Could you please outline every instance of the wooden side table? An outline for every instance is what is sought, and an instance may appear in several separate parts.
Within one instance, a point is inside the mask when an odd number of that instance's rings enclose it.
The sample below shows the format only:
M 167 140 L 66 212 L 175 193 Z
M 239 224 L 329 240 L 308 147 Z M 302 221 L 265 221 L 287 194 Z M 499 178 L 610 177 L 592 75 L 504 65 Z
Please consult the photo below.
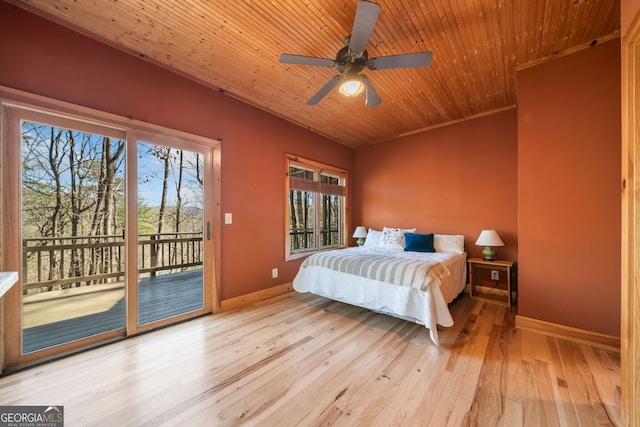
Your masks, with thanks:
M 513 262 L 500 260 L 489 261 L 479 258 L 471 258 L 468 260 L 469 272 L 470 295 L 472 299 L 483 300 L 504 305 L 510 308 L 512 305 L 512 274 Z

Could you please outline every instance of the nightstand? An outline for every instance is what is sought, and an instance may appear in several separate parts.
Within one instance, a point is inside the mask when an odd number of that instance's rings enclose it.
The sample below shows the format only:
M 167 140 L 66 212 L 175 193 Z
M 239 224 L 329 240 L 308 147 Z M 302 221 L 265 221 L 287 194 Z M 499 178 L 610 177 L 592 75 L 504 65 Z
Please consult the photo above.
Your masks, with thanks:
M 513 262 L 497 260 L 495 261 L 489 261 L 479 258 L 471 258 L 468 260 L 469 272 L 470 295 L 472 299 L 483 300 L 504 305 L 510 308 L 512 304 L 512 274 Z

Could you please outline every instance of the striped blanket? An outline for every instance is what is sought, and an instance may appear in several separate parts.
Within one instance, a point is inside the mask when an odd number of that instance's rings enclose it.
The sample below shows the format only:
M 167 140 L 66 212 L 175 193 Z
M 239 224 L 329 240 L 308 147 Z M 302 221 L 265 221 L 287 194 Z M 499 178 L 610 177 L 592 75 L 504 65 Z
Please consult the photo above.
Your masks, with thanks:
M 313 266 L 318 266 L 391 284 L 419 289 L 425 291 L 430 286 L 434 285 L 439 286 L 441 276 L 450 274 L 448 269 L 441 264 L 447 255 L 435 253 L 408 252 L 375 248 L 360 247 L 320 252 L 306 258 L 300 267 Z

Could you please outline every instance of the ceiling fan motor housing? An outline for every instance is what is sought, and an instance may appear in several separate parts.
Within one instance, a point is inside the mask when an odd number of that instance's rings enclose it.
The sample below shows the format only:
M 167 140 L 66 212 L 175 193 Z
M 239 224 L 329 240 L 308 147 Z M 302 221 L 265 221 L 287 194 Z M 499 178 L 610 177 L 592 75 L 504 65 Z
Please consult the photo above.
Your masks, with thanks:
M 341 48 L 336 55 L 336 67 L 340 72 L 344 72 L 346 70 L 351 70 L 355 72 L 359 72 L 366 68 L 368 60 L 368 54 L 366 50 L 365 50 L 358 56 L 350 50 L 349 46 L 344 46 L 346 47 Z

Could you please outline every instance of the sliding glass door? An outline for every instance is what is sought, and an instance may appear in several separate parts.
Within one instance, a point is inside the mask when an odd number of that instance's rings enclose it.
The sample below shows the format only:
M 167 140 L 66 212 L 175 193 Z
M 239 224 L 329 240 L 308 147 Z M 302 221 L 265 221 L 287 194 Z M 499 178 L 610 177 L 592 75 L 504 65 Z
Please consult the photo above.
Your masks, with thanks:
M 207 236 L 204 218 L 203 194 L 204 154 L 186 149 L 140 141 L 137 145 L 138 171 L 138 213 L 137 217 L 138 239 L 138 325 L 140 326 L 200 310 L 204 307 L 203 264 L 204 257 L 203 248 Z
M 128 129 L 97 122 L 20 108 L 3 106 L 4 121 L 2 136 L 3 255 L 5 270 L 20 272 L 20 286 L 6 296 L 5 368 L 16 367 L 207 313 L 212 310 L 214 286 L 212 209 L 216 189 L 206 192 L 213 181 L 214 146 L 147 130 Z M 208 201 L 204 194 L 214 195 Z
M 35 117 L 37 121 L 21 120 L 21 177 L 22 303 L 22 353 L 26 354 L 113 331 L 123 330 L 125 326 L 124 241 L 125 180 L 124 176 L 125 142 L 122 132 L 100 127 L 67 122 L 47 117 Z

